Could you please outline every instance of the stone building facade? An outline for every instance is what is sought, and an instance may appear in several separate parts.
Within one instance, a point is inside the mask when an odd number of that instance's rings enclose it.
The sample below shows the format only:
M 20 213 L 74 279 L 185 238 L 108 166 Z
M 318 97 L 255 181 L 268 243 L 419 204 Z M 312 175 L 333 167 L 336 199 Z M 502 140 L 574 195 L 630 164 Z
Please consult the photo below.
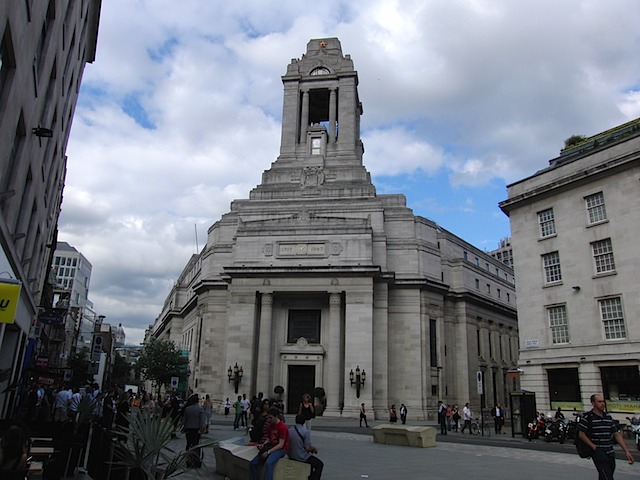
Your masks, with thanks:
M 24 387 L 28 378 L 23 378 L 23 365 L 35 351 L 37 324 L 40 345 L 50 342 L 63 342 L 63 338 L 51 338 L 40 322 L 36 323 L 39 311 L 52 306 L 54 280 L 49 275 L 57 238 L 57 229 L 67 164 L 66 148 L 85 65 L 95 60 L 101 0 L 74 1 L 70 0 L 0 1 L 0 146 L 0 270 L 2 278 L 14 279 L 22 285 L 17 311 L 13 323 L 0 324 L 0 370 L 10 371 L 8 382 L 0 382 L 0 416 L 11 415 L 19 389 L 5 389 L 7 385 L 17 383 Z
M 475 372 L 484 371 L 486 404 L 504 400 L 515 386 L 506 373 L 517 365 L 517 330 L 513 273 L 510 268 L 427 219 L 413 215 L 403 195 L 378 195 L 363 162 L 364 147 L 360 137 L 360 120 L 363 110 L 358 94 L 358 76 L 349 55 L 343 55 L 338 38 L 311 39 L 301 59 L 292 59 L 283 78 L 284 101 L 280 155 L 246 199 L 233 201 L 230 211 L 210 227 L 206 247 L 189 261 L 166 300 L 164 308 L 147 335 L 172 340 L 188 352 L 191 364 L 189 387 L 218 401 L 236 394 L 226 372 L 237 364 L 244 373 L 238 391 L 253 395 L 260 391 L 271 397 L 276 386 L 284 387 L 283 399 L 288 412 L 296 410 L 302 394 L 321 386 L 326 392 L 326 415 L 355 415 L 362 401 L 383 419 L 390 404 L 407 404 L 410 418 L 432 417 L 439 397 L 450 403 L 480 403 Z M 364 386 L 351 385 L 350 373 L 365 371 Z
M 521 382 L 524 389 L 535 392 L 539 410 L 590 408 L 590 395 L 604 392 L 608 409 L 622 421 L 626 415 L 640 411 L 640 315 L 637 236 L 640 219 L 640 119 L 588 138 L 578 145 L 566 149 L 544 169 L 527 178 L 508 186 L 508 198 L 499 205 L 510 218 L 514 266 L 518 281 L 518 310 L 520 337 L 520 366 L 523 372 Z

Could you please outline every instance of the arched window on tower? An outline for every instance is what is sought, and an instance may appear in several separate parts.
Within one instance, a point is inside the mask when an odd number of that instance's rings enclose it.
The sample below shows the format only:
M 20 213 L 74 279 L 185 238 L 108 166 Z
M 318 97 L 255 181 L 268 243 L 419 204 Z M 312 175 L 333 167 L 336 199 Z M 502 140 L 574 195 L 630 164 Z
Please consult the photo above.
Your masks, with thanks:
M 326 67 L 318 67 L 314 69 L 310 72 L 310 74 L 311 76 L 328 75 L 331 73 Z

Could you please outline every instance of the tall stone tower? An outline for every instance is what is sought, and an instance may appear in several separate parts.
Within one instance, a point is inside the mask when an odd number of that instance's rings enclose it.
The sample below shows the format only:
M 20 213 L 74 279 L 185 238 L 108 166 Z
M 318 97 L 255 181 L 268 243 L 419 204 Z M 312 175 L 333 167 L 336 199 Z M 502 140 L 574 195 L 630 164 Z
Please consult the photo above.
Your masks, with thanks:
M 280 156 L 269 171 L 264 174 L 262 184 L 251 193 L 251 199 L 295 198 L 319 196 L 330 197 L 375 197 L 375 190 L 366 171 L 362 165 L 363 146 L 360 137 L 360 117 L 363 112 L 357 91 L 358 77 L 349 55 L 344 56 L 338 38 L 311 40 L 307 45 L 307 53 L 300 59 L 292 59 L 283 78 L 284 94 Z
M 219 401 L 238 393 L 276 395 L 282 387 L 286 413 L 296 413 L 302 394 L 323 387 L 327 415 L 356 415 L 363 401 L 379 417 L 386 417 L 388 405 L 406 403 L 413 419 L 433 415 L 439 396 L 461 405 L 470 400 L 480 362 L 486 367 L 495 363 L 490 390 L 504 403 L 506 368 L 515 367 L 517 358 L 502 358 L 507 344 L 516 346 L 515 297 L 508 267 L 408 209 L 403 195 L 378 195 L 362 162 L 364 150 L 360 137 L 360 120 L 363 110 L 358 95 L 358 77 L 349 55 L 343 55 L 338 38 L 311 39 L 302 58 L 292 60 L 283 78 L 284 96 L 280 154 L 247 198 L 233 201 L 230 211 L 209 228 L 207 246 L 186 265 L 151 331 L 153 337 L 173 340 L 190 353 L 190 387 Z M 500 298 L 482 298 L 472 287 L 490 284 Z M 243 369 L 242 379 L 232 375 L 236 364 Z

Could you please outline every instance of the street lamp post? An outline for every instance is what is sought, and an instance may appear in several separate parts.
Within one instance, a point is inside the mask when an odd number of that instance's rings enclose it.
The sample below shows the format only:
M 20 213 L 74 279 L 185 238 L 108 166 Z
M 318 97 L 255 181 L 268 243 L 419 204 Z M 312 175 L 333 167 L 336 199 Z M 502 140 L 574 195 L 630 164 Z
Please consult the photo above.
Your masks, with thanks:
M 360 370 L 359 366 L 356 366 L 355 374 L 352 368 L 349 374 L 350 382 L 351 386 L 355 385 L 356 389 L 356 394 L 357 398 L 360 398 L 360 389 L 364 386 L 366 378 L 366 373 L 364 369 Z
M 230 365 L 227 372 L 230 383 L 233 381 L 236 395 L 238 393 L 238 389 L 242 379 L 243 374 L 243 370 L 242 366 L 238 366 L 237 361 L 232 369 Z

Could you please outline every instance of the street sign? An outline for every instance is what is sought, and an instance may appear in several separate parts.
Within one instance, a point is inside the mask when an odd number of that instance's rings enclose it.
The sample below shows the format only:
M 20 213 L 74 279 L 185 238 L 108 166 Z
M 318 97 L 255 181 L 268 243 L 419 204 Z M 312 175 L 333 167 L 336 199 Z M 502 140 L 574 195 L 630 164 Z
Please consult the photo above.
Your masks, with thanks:
M 172 389 L 176 389 L 178 387 L 179 383 L 179 377 L 175 376 L 171 377 L 171 382 L 170 384 Z
M 36 359 L 36 366 L 40 368 L 44 368 L 48 367 L 49 362 L 49 358 L 48 357 L 44 357 L 38 356 Z
M 483 390 L 483 373 L 482 371 L 478 371 L 477 374 L 477 392 L 479 395 L 483 395 L 484 391 Z
M 51 308 L 43 310 L 38 313 L 38 321 L 44 324 L 51 325 L 60 325 L 64 324 L 66 313 L 67 315 L 68 309 L 66 308 Z
M 9 323 L 11 324 L 15 322 L 15 316 L 21 289 L 21 284 L 16 282 L 3 279 L 0 283 L 0 323 Z
M 63 381 L 66 382 L 70 382 L 72 379 L 73 375 L 73 371 L 70 369 L 66 369 L 64 370 Z
M 101 354 L 103 350 L 102 348 L 103 342 L 103 337 L 99 335 L 94 335 L 93 340 L 91 360 L 93 362 L 98 362 L 100 359 Z

